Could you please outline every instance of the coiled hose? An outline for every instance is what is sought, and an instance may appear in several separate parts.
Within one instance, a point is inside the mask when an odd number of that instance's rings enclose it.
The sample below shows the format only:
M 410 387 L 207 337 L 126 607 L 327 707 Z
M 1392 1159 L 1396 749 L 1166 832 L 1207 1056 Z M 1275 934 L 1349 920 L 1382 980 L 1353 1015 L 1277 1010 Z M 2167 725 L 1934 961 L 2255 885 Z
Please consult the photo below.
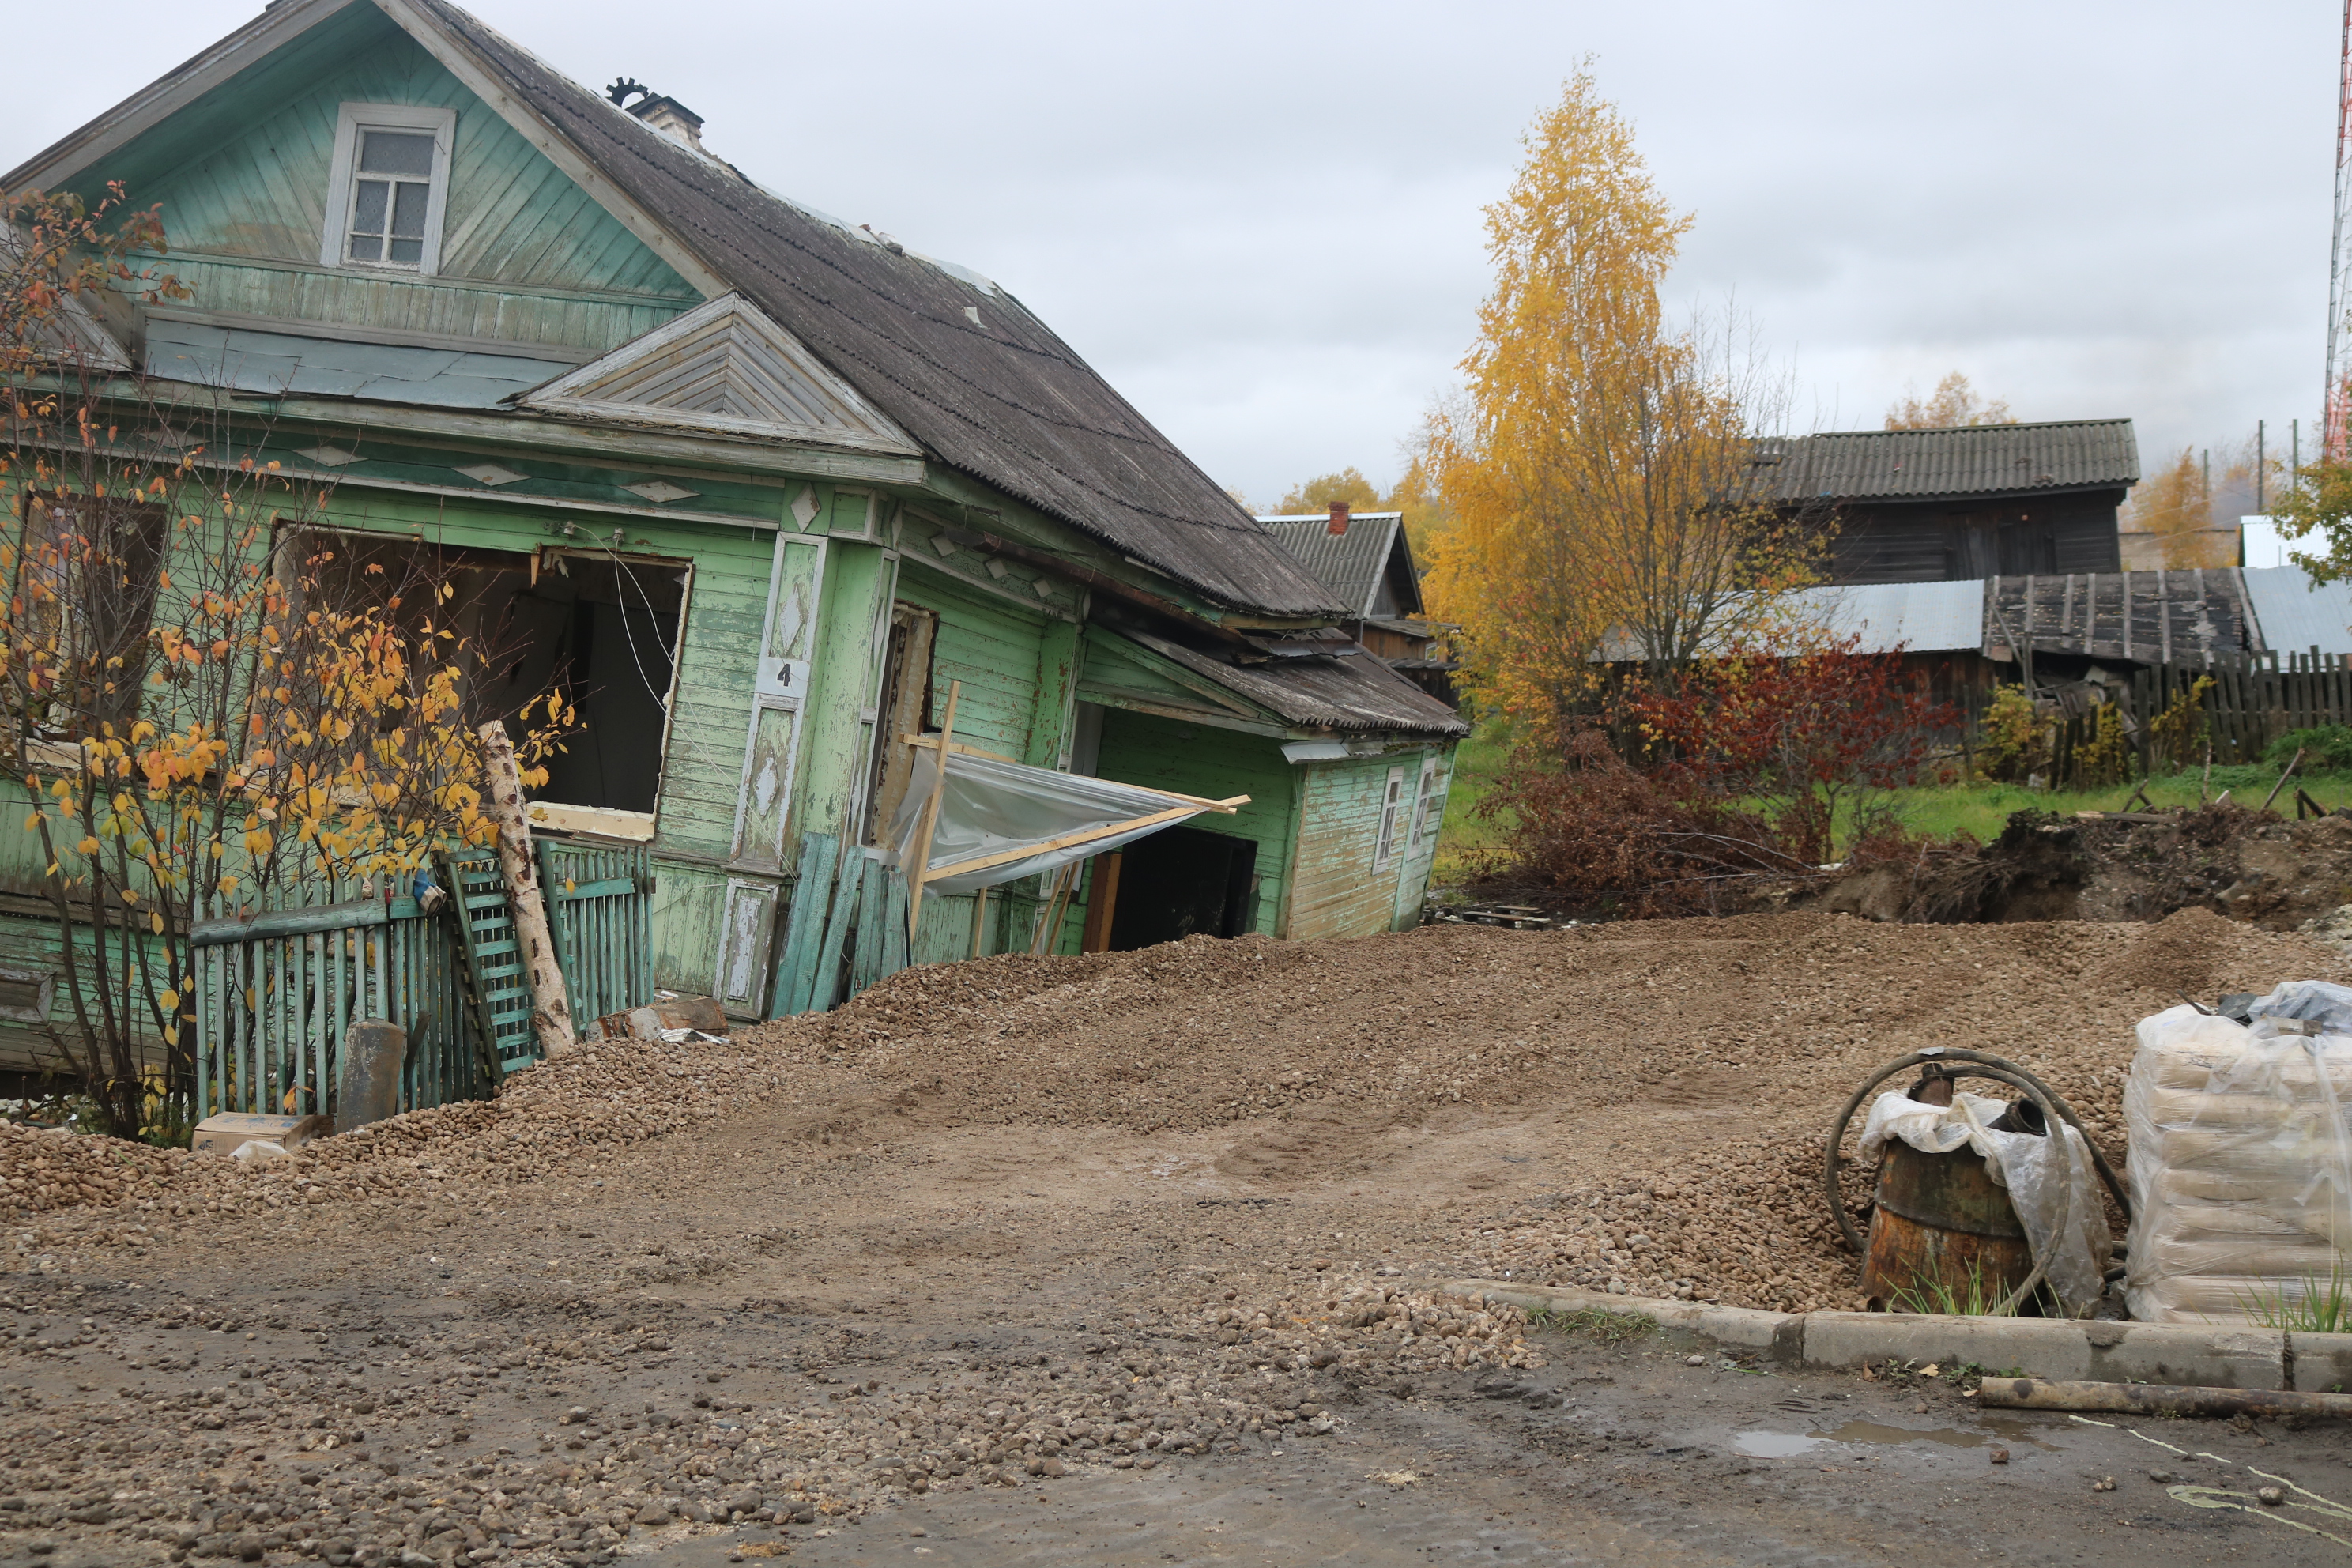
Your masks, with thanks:
M 1932 1047 L 1901 1057 L 1879 1068 L 1856 1089 L 1838 1113 L 1828 1140 L 1824 1171 L 1824 1192 L 1832 1213 L 1846 1243 L 1858 1257 L 1866 1253 L 1866 1245 L 1843 1204 L 1840 1176 L 1846 1163 L 1840 1149 L 1854 1112 L 1881 1084 L 1903 1071 L 1933 1064 L 1948 1079 L 1980 1078 L 2008 1084 L 2025 1092 L 2043 1113 L 2045 1128 L 2062 1122 L 2080 1134 L 2103 1183 L 2129 1225 L 2131 1208 L 2116 1173 L 2069 1103 L 2027 1069 L 1996 1055 L 1958 1047 Z M 2014 1312 L 2046 1277 L 2045 1259 L 2037 1251 L 2032 1270 L 2016 1290 L 1992 1310 L 1992 1316 Z M 2063 1205 L 2056 1234 L 2063 1235 L 2072 1221 L 2073 1183 L 2063 1185 Z

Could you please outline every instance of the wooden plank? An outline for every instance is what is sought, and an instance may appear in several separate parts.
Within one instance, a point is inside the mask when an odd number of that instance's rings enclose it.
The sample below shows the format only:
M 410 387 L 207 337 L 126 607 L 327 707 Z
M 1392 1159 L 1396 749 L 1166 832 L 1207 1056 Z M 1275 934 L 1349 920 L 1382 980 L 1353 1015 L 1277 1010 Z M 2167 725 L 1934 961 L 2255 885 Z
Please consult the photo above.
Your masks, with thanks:
M 952 681 L 937 742 L 941 753 L 932 789 L 911 847 L 911 864 L 902 868 L 908 885 L 908 934 L 910 950 L 921 915 L 921 895 L 928 874 L 928 860 L 946 782 L 945 754 L 952 740 L 957 709 L 961 692 L 961 681 Z
M 908 948 L 907 910 L 908 897 L 907 881 L 896 867 L 886 867 L 886 901 L 883 947 L 880 963 L 880 976 L 886 977 L 909 966 L 910 959 Z
M 828 1011 L 840 1002 L 863 879 L 853 873 L 854 861 L 836 877 L 831 907 L 822 939 L 809 1011 Z
M 808 1011 L 815 974 L 815 958 L 840 848 L 838 836 L 815 832 L 803 833 L 799 871 L 791 903 L 786 940 L 777 963 L 770 1008 L 771 1016 L 793 1016 Z
M 860 856 L 862 869 L 860 901 L 856 921 L 856 942 L 848 994 L 855 996 L 881 977 L 885 939 L 884 927 L 887 904 L 887 867 L 882 861 Z

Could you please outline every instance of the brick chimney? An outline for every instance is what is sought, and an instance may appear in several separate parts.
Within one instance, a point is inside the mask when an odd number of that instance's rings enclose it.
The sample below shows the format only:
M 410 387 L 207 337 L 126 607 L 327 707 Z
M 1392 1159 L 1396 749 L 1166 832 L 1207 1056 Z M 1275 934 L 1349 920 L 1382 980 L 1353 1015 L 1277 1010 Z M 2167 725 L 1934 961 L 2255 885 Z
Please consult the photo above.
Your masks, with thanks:
M 1349 521 L 1349 505 L 1344 501 L 1334 501 L 1329 504 L 1327 530 L 1329 535 L 1335 537 L 1344 536 L 1348 531 Z
M 698 151 L 703 151 L 699 134 L 704 121 L 674 99 L 655 93 L 633 79 L 622 79 L 607 89 L 607 97 L 612 102 L 673 139 Z

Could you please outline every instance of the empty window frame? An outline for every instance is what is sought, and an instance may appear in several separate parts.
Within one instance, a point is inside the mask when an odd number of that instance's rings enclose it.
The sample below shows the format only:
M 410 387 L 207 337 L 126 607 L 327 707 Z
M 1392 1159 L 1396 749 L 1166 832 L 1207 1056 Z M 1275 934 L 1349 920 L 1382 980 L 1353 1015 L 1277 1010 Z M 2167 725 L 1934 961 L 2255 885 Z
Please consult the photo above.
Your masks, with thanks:
M 1394 855 L 1405 785 L 1405 769 L 1398 765 L 1388 770 L 1383 789 L 1373 868 L 1376 872 L 1384 869 L 1391 864 Z
M 23 683 L 29 754 L 45 755 L 43 748 L 106 733 L 127 735 L 140 705 L 149 669 L 149 637 L 169 526 L 163 506 L 85 495 L 37 491 L 26 495 L 7 595 L 22 605 L 17 679 Z
M 379 268 L 428 276 L 437 272 L 456 117 L 453 108 L 346 103 L 341 107 L 326 202 L 320 262 L 328 267 Z
M 1424 758 L 1421 770 L 1412 815 L 1409 843 L 1411 850 L 1417 853 L 1436 830 L 1434 812 L 1443 790 L 1440 759 L 1433 754 Z
M 875 744 L 863 820 L 865 843 L 881 844 L 908 788 L 913 763 L 913 750 L 900 742 L 903 735 L 928 731 L 932 703 L 932 675 L 939 616 L 936 612 L 897 600 L 892 606 L 888 647 L 877 714 Z
M 349 611 L 430 578 L 455 589 L 449 600 L 406 592 L 408 602 L 440 605 L 432 617 L 462 638 L 469 723 L 499 719 L 520 740 L 521 710 L 554 688 L 575 710 L 581 725 L 545 763 L 550 776 L 532 798 L 565 811 L 549 825 L 635 838 L 650 837 L 665 764 L 690 575 L 688 563 L 558 548 L 530 553 L 438 546 L 359 533 L 306 530 L 281 543 L 280 575 L 292 572 L 290 552 L 299 550 L 321 594 Z

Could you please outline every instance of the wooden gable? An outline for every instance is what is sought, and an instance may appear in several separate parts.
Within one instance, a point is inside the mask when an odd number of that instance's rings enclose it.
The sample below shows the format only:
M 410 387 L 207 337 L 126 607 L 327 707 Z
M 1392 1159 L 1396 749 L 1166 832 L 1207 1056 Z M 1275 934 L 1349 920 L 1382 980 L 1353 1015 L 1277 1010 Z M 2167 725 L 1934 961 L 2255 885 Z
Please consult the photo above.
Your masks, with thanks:
M 541 412 L 622 424 L 646 424 L 719 434 L 800 440 L 917 456 L 920 449 L 900 427 L 820 363 L 791 334 L 735 294 L 709 302 L 519 399 L 520 405 Z
M 52 181 L 94 198 L 110 180 L 123 180 L 133 205 L 160 204 L 171 252 L 163 266 L 194 290 L 186 309 L 250 326 L 258 321 L 315 321 L 397 340 L 405 333 L 564 349 L 572 362 L 604 353 L 699 303 L 706 294 L 377 5 L 360 2 L 337 8 L 299 34 L 249 50 L 197 97 L 118 142 L 91 147 L 86 166 L 54 171 Z M 436 268 L 426 275 L 320 264 L 341 111 L 347 103 L 448 110 L 455 120 Z

